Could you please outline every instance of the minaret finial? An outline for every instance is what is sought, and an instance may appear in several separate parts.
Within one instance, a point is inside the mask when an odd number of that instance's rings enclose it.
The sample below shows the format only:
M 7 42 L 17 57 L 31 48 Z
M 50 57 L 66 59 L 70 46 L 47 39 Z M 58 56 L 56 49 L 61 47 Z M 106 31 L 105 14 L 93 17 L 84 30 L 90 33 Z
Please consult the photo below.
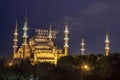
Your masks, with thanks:
M 27 22 L 27 10 L 25 10 L 25 22 Z
M 82 39 L 84 39 L 84 33 L 82 33 Z
M 66 25 L 68 25 L 68 16 L 66 16 Z
M 110 41 L 109 40 L 108 27 L 107 25 L 106 30 L 106 34 L 105 47 L 105 55 L 108 56 L 109 54 L 110 47 L 109 46 Z
M 15 29 L 17 33 L 18 27 L 17 18 L 16 20 L 16 28 Z
M 50 23 L 49 35 L 49 41 L 51 41 L 52 37 L 52 24 Z
M 69 35 L 68 26 L 68 17 L 66 17 L 66 22 L 65 29 L 64 34 L 65 32 L 64 44 L 65 42 L 64 47 L 64 53 L 66 57 L 68 54 L 68 46 L 69 48 L 68 41 L 69 40 L 68 33 Z
M 13 57 L 14 58 L 18 57 L 16 56 L 16 52 L 18 45 L 17 47 L 18 37 L 17 39 L 18 35 L 18 31 L 17 33 L 18 30 L 17 21 L 16 19 L 15 31 L 14 34 L 14 41 L 13 39 L 14 43 L 13 48 L 14 48 Z
M 85 53 L 85 44 L 84 37 L 84 33 L 82 33 L 82 37 L 81 46 L 81 52 L 83 56 Z
M 106 34 L 108 34 L 108 24 L 106 27 Z

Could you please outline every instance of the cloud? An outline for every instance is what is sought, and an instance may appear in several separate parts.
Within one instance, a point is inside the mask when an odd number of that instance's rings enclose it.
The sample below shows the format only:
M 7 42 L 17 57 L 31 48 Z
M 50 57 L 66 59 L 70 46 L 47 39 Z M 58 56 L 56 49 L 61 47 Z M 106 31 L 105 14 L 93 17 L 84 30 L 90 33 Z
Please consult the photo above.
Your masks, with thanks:
M 91 4 L 86 8 L 84 8 L 81 12 L 82 14 L 89 15 L 95 15 L 100 14 L 105 12 L 109 9 L 109 5 L 105 3 L 99 2 L 94 2 Z
M 81 10 L 79 10 L 79 13 L 84 16 L 96 18 L 98 18 L 102 17 L 103 18 L 114 17 L 119 14 L 120 14 L 120 1 L 116 2 L 117 1 L 112 1 L 108 2 L 107 0 L 107 2 L 103 1 L 98 1 L 96 2 L 91 3 L 86 7 L 85 7 Z
M 104 50 L 104 44 L 105 34 L 105 30 L 107 25 L 109 26 L 109 30 L 112 30 L 111 34 L 115 34 L 112 32 L 116 31 L 112 28 L 118 27 L 119 29 L 118 25 L 120 25 L 119 23 L 120 19 L 120 1 L 116 2 L 112 1 L 109 2 L 108 0 L 105 1 L 100 1 L 92 2 L 85 6 L 81 8 L 79 8 L 75 15 L 70 16 L 70 20 L 72 25 L 71 26 L 72 32 L 73 30 L 71 38 L 73 42 L 73 44 L 71 41 L 71 45 L 75 47 L 77 49 L 78 46 L 80 46 L 80 44 L 78 44 L 80 40 L 80 38 L 81 34 L 80 36 L 81 31 L 85 31 L 86 33 L 86 35 L 88 43 L 85 44 L 89 47 L 87 47 L 87 51 L 98 53 L 96 52 L 103 52 Z M 71 50 L 71 52 L 76 53 L 78 52 L 75 50 Z M 110 38 L 114 38 L 114 36 L 110 36 Z M 112 42 L 113 44 L 115 43 L 113 42 Z M 117 34 L 116 36 L 118 36 Z M 77 38 L 77 42 L 76 40 Z

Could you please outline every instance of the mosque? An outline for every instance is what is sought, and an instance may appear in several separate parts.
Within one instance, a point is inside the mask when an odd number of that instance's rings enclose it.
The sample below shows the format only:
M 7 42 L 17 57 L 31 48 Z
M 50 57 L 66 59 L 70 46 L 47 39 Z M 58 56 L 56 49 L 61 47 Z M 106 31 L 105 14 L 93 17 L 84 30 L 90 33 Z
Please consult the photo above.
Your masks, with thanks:
M 31 63 L 34 64 L 38 63 L 39 62 L 49 62 L 55 64 L 57 64 L 57 60 L 62 57 L 64 56 L 68 56 L 68 51 L 69 47 L 68 43 L 69 39 L 68 35 L 69 35 L 68 23 L 68 19 L 66 16 L 66 23 L 64 33 L 64 52 L 62 49 L 58 49 L 55 45 L 53 40 L 56 36 L 57 32 L 58 31 L 52 30 L 52 26 L 50 24 L 50 28 L 48 30 L 38 29 L 35 30 L 36 34 L 37 35 L 35 35 L 30 38 L 28 38 L 27 30 L 28 32 L 29 28 L 28 29 L 27 15 L 25 18 L 23 30 L 23 34 L 22 38 L 23 38 L 22 44 L 18 47 L 17 42 L 18 44 L 18 29 L 17 20 L 16 23 L 15 29 L 13 42 L 14 42 L 13 46 L 13 50 L 12 59 L 14 61 L 18 59 L 28 59 L 26 58 L 30 59 Z M 108 56 L 109 54 L 109 41 L 110 43 L 108 36 L 108 31 L 106 34 L 105 48 L 105 52 L 106 50 L 105 55 Z M 84 36 L 82 36 L 81 49 L 81 55 L 85 55 L 85 45 Z

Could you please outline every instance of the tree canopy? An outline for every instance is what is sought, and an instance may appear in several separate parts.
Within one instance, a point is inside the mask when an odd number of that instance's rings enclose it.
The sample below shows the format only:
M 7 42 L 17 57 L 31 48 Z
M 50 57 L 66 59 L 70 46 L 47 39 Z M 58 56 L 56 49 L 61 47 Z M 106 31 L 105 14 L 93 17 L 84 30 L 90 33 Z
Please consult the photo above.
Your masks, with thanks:
M 92 54 L 87 55 L 73 56 L 66 56 L 62 57 L 58 60 L 57 65 L 56 65 L 49 63 L 46 62 L 42 63 L 38 63 L 34 65 L 32 65 L 29 59 L 23 60 L 18 64 L 11 65 L 7 65 L 7 59 L 5 58 L 0 58 L 0 80 L 4 79 L 21 80 L 25 79 L 29 80 L 30 77 L 33 77 L 34 79 L 43 80 L 119 80 L 120 78 L 120 55 L 119 53 L 115 53 L 108 56 L 104 56 L 101 54 L 96 55 Z

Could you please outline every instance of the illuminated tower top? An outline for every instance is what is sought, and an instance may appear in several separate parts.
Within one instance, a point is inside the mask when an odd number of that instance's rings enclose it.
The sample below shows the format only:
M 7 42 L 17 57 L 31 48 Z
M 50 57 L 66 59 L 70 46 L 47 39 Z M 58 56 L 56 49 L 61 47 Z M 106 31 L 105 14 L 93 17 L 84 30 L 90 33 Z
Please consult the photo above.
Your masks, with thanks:
M 16 43 L 18 41 L 17 37 L 14 36 L 18 36 L 18 31 L 17 20 L 16 21 L 15 31 L 14 34 L 13 34 L 15 39 L 14 40 Z
M 67 57 L 68 53 L 68 46 L 69 48 L 68 41 L 69 40 L 68 33 L 69 35 L 68 26 L 68 17 L 66 17 L 66 22 L 64 34 L 65 33 L 64 43 L 65 41 L 64 48 L 64 53 Z
M 13 40 L 14 42 L 13 49 L 14 47 L 13 58 L 17 57 L 14 55 L 16 55 L 16 51 L 18 46 L 17 47 L 18 38 L 17 40 L 18 34 L 17 30 L 18 32 L 17 20 L 16 21 L 15 31 L 13 35 L 14 35 L 14 40 Z
M 84 34 L 82 34 L 82 38 L 81 47 L 81 52 L 83 56 L 85 53 L 85 43 L 84 38 Z
M 28 35 L 27 34 L 28 28 L 27 21 L 27 17 L 26 15 L 25 20 L 23 30 L 24 31 L 23 36 L 23 44 L 21 45 L 27 45 L 27 41 Z
M 108 56 L 109 54 L 110 47 L 109 46 L 110 41 L 109 40 L 109 35 L 107 30 L 106 34 L 105 47 L 105 55 Z
M 49 36 L 49 41 L 51 41 L 52 37 L 52 25 L 50 24 L 49 34 L 48 38 Z

